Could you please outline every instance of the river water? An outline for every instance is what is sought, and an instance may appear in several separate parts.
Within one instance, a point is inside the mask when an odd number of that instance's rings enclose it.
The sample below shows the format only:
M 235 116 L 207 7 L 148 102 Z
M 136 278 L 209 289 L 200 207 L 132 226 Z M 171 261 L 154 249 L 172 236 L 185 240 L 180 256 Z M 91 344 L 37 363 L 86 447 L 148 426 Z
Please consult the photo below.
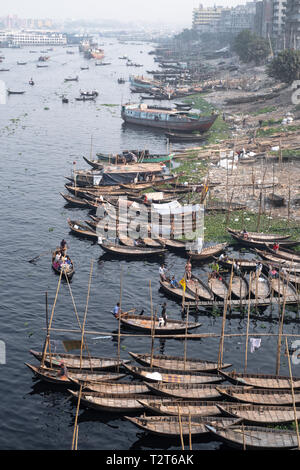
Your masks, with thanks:
M 10 72 L 1 72 L 0 77 L 11 90 L 26 91 L 24 95 L 8 95 L 6 105 L 0 105 L 1 172 L 1 234 L 2 258 L 0 302 L 0 339 L 6 346 L 6 364 L 0 366 L 0 449 L 70 449 L 77 403 L 70 400 L 68 392 L 41 383 L 34 378 L 24 362 L 37 363 L 29 353 L 29 349 L 41 349 L 45 336 L 45 291 L 49 296 L 50 308 L 54 300 L 58 278 L 51 268 L 51 249 L 55 248 L 63 237 L 67 240 L 76 271 L 72 281 L 72 289 L 80 319 L 84 315 L 91 261 L 94 260 L 86 329 L 106 331 L 108 338 L 98 339 L 97 334 L 88 336 L 90 351 L 95 355 L 116 357 L 117 341 L 109 337 L 109 332 L 117 332 L 117 324 L 110 312 L 119 299 L 121 269 L 123 274 L 122 305 L 124 309 L 135 307 L 149 313 L 150 303 L 149 281 L 151 281 L 154 308 L 160 308 L 166 298 L 159 290 L 158 272 L 159 262 L 105 260 L 99 247 L 88 240 L 76 238 L 69 233 L 67 217 L 84 220 L 89 216 L 86 210 L 65 208 L 63 199 L 59 193 L 64 191 L 65 177 L 70 175 L 74 160 L 77 168 L 84 168 L 83 155 L 89 156 L 91 151 L 115 152 L 126 149 L 148 149 L 153 152 L 166 152 L 166 141 L 162 132 L 141 128 L 123 127 L 120 115 L 120 104 L 138 96 L 130 94 L 129 83 L 120 86 L 116 79 L 158 68 L 149 52 L 153 47 L 149 44 L 121 44 L 110 38 L 104 43 L 105 60 L 112 65 L 96 67 L 93 61 L 86 61 L 76 48 L 55 48 L 50 53 L 49 68 L 36 68 L 37 60 L 43 48 L 3 49 L 1 54 L 6 56 L 1 68 L 10 68 Z M 82 409 L 79 414 L 79 449 L 118 449 L 123 450 L 180 449 L 180 442 L 154 437 L 140 431 L 121 416 Z M 277 337 L 262 338 L 262 346 L 254 354 L 248 353 L 248 371 L 275 373 Z M 67 285 L 62 283 L 57 302 L 52 328 L 76 328 L 77 325 Z M 188 356 L 217 361 L 219 343 L 216 338 L 188 341 Z M 224 340 L 224 361 L 232 363 L 237 370 L 243 370 L 245 350 L 244 337 Z M 151 345 L 150 339 L 138 338 L 123 338 L 121 344 L 121 357 L 128 359 L 128 351 L 149 352 Z M 202 323 L 201 332 L 221 332 L 222 315 L 214 316 L 204 311 L 190 317 Z M 173 355 L 183 355 L 184 346 L 182 340 L 155 341 L 155 351 Z M 250 332 L 277 334 L 276 308 L 273 312 L 273 321 L 251 320 Z M 167 252 L 165 259 L 166 266 L 179 278 L 183 275 L 186 258 Z M 226 325 L 226 333 L 246 333 L 246 322 L 245 318 L 228 318 Z M 194 441 L 193 449 L 222 449 L 223 445 L 209 437 Z M 75 102 L 80 89 L 90 90 L 95 88 L 100 92 L 96 102 Z M 167 298 L 168 314 L 170 318 L 181 318 L 180 305 Z M 126 67 L 126 61 L 118 58 L 126 54 L 133 62 L 143 63 L 143 68 Z M 52 333 L 52 340 L 75 339 L 75 334 Z M 292 322 L 285 325 L 285 332 L 299 333 L 298 323 Z M 281 373 L 288 373 L 286 357 L 282 356 Z M 64 83 L 64 78 L 77 76 L 80 81 Z M 70 99 L 69 104 L 61 104 L 62 93 Z M 33 264 L 27 261 L 49 250 Z M 199 275 L 203 274 L 202 268 L 194 266 L 192 271 Z M 80 67 L 89 64 L 89 70 L 80 71 Z M 34 87 L 29 86 L 30 77 L 36 82 Z M 25 61 L 27 65 L 17 65 L 17 61 Z M 74 55 L 66 54 L 67 50 L 75 51 Z M 295 318 L 295 311 L 290 311 L 290 317 Z

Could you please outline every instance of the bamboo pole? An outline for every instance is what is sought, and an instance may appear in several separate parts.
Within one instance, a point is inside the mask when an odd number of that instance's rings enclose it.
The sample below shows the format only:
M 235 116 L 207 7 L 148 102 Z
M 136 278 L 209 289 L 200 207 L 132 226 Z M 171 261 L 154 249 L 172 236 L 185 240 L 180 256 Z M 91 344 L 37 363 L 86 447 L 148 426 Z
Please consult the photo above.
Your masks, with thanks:
M 293 406 L 295 421 L 296 430 L 297 436 L 298 446 L 298 450 L 300 450 L 300 446 L 299 429 L 298 424 L 296 407 L 295 400 L 294 389 L 292 373 L 291 366 L 289 351 L 288 346 L 287 337 L 285 338 L 286 342 L 286 348 L 288 357 L 289 371 L 291 386 L 291 390 L 293 402 Z
M 191 415 L 189 411 L 189 449 L 192 450 L 192 443 L 191 428 Z
M 179 403 L 177 406 L 178 408 L 178 417 L 179 421 L 180 435 L 182 450 L 184 450 L 184 445 L 183 434 L 182 425 L 180 409 Z
M 189 304 L 188 306 L 186 318 L 186 324 L 185 333 L 186 337 L 184 343 L 184 370 L 186 370 L 186 366 L 187 352 L 187 337 L 188 329 L 189 311 Z
M 40 367 L 44 367 L 45 359 L 48 345 L 50 349 L 50 332 L 52 324 L 54 313 L 55 308 L 57 300 L 58 294 L 60 287 L 62 275 L 62 271 L 60 271 L 60 274 L 56 292 L 55 298 L 52 309 L 49 324 L 47 330 L 47 334 L 45 342 L 44 349 L 41 362 Z
M 247 364 L 248 346 L 249 329 L 250 317 L 250 305 L 251 289 L 252 277 L 252 273 L 250 273 L 249 284 L 249 297 L 248 310 L 247 325 L 246 332 L 246 336 L 245 355 L 245 360 L 244 373 L 246 373 L 247 368 Z
M 74 450 L 75 446 L 76 433 L 78 432 L 77 429 L 78 416 L 80 404 L 82 391 L 82 384 L 80 384 L 80 388 L 78 396 L 77 408 L 76 410 L 75 421 L 73 435 L 72 444 L 72 448 L 70 449 Z
M 92 276 L 93 270 L 93 261 L 92 259 L 91 264 L 90 273 L 88 286 L 88 290 L 84 318 L 82 326 L 81 344 L 80 357 L 80 369 L 82 369 L 82 355 L 83 349 L 84 333 L 86 320 L 87 316 L 89 300 L 91 283 Z
M 285 312 L 286 296 L 287 286 L 288 285 L 284 284 L 284 290 L 283 295 L 284 293 L 284 299 L 281 314 L 281 318 L 279 323 L 278 338 L 277 352 L 276 371 L 276 375 L 279 375 L 280 371 L 280 363 L 281 345 L 281 341 L 283 329 L 283 324 Z M 288 278 L 289 280 L 289 275 Z
M 157 309 L 156 308 L 155 312 L 153 324 L 152 329 L 152 334 L 151 351 L 151 356 L 150 367 L 153 367 L 153 361 L 154 347 L 155 333 L 155 329 L 157 313 Z M 151 314 L 151 319 L 152 317 L 152 312 Z
M 121 327 L 121 314 L 122 296 L 122 290 L 123 284 L 122 286 L 123 280 L 123 266 L 121 266 L 120 279 L 120 295 L 119 300 L 120 306 L 119 311 L 120 311 L 118 319 L 118 353 L 117 355 L 118 359 L 117 372 L 119 372 L 120 362 L 120 351 Z
M 226 298 L 224 305 L 223 315 L 222 326 L 220 341 L 219 345 L 218 366 L 218 368 L 222 367 L 223 361 L 223 353 L 224 339 L 225 329 L 226 317 L 228 302 L 228 300 L 231 294 L 232 283 L 233 273 L 233 266 L 232 264 L 230 280 L 229 289 L 227 293 Z

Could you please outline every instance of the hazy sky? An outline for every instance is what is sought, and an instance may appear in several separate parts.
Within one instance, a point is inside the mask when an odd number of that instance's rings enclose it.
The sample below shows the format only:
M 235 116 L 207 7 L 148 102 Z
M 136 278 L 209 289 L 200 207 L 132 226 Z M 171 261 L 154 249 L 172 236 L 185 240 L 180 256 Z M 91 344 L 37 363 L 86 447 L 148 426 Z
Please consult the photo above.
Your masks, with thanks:
M 10 0 L 7 2 L 2 1 L 0 12 L 0 16 L 5 16 L 9 14 L 15 14 L 22 18 L 45 18 L 45 17 L 57 19 L 71 18 L 78 19 L 114 19 L 118 21 L 131 21 L 144 20 L 145 22 L 174 23 L 185 23 L 188 25 L 191 23 L 193 7 L 198 6 L 200 2 L 205 6 L 223 5 L 224 6 L 234 6 L 238 4 L 244 4 L 246 0 L 225 0 L 221 1 L 207 0 L 200 1 L 190 0 L 83 0 Z

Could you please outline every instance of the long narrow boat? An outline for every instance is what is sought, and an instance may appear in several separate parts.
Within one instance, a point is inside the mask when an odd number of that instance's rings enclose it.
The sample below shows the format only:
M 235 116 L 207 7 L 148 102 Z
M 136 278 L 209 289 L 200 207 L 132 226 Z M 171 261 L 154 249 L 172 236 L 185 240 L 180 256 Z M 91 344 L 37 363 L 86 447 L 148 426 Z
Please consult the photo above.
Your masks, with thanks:
M 223 370 L 219 370 L 219 373 L 226 379 L 235 384 L 242 385 L 247 385 L 259 388 L 286 389 L 290 387 L 290 378 L 287 376 L 280 376 L 265 374 L 250 374 L 238 373 L 234 371 L 230 372 L 224 372 Z M 300 388 L 300 378 L 293 377 L 293 385 L 295 389 Z
M 281 273 L 280 274 L 281 277 L 287 282 L 289 282 L 299 287 L 300 285 L 300 275 L 297 276 L 297 275 L 286 272 L 285 274 Z
M 68 224 L 72 232 L 73 233 L 80 236 L 88 238 L 97 239 L 98 239 L 98 236 L 96 232 L 87 226 L 77 221 L 73 221 L 69 219 L 68 220 Z
M 269 262 L 273 264 L 271 265 L 276 267 L 280 266 L 284 267 L 291 272 L 296 273 L 300 273 L 300 263 L 298 262 L 292 262 L 279 257 L 275 254 L 272 253 L 265 250 L 263 250 L 255 249 L 256 253 L 264 259 Z
M 180 413 L 181 416 L 218 416 L 222 414 L 220 410 L 217 405 L 221 404 L 221 402 L 207 401 L 200 401 L 185 400 L 181 400 L 175 399 L 166 401 L 166 398 L 162 398 L 161 402 L 158 400 L 144 402 L 142 398 L 138 401 L 148 410 L 158 414 L 165 415 L 177 415 Z
M 206 428 L 214 435 L 231 446 L 242 448 L 245 446 L 246 450 L 270 449 L 274 450 L 285 449 L 291 449 L 298 446 L 297 434 L 295 431 L 269 428 L 265 427 L 245 426 L 237 425 L 224 428 L 212 425 L 206 425 Z
M 249 287 L 251 291 L 252 296 L 256 298 L 257 299 L 265 299 L 269 297 L 271 291 L 271 287 L 267 277 L 262 273 L 261 273 L 259 277 L 256 275 L 252 276 L 251 283 L 249 279 L 248 281 Z
M 141 399 L 145 402 L 158 400 L 158 402 L 161 398 L 148 395 L 138 394 L 134 395 L 130 394 L 127 397 L 123 395 L 102 395 L 101 393 L 88 391 L 83 391 L 81 395 L 81 402 L 88 407 L 102 411 L 120 413 L 140 411 L 145 407 L 141 404 L 139 400 Z M 74 397 L 78 398 L 79 391 L 68 390 Z M 165 400 L 168 401 L 167 397 Z
M 142 259 L 146 256 L 156 256 L 163 255 L 167 250 L 163 248 L 153 248 L 131 247 L 106 243 L 98 243 L 102 250 L 110 254 L 118 256 L 127 257 L 142 258 Z
M 78 387 L 82 385 L 84 389 L 89 391 L 101 393 L 103 395 L 108 395 L 125 396 L 127 397 L 131 395 L 140 394 L 146 394 L 150 391 L 146 384 L 144 384 L 141 382 L 136 382 L 132 381 L 117 383 L 119 382 L 92 382 L 84 381 L 76 379 L 71 379 Z
M 177 383 L 150 383 L 144 383 L 150 391 L 156 394 L 175 398 L 179 398 L 199 400 L 203 400 L 220 399 L 223 395 L 218 389 L 216 385 L 205 384 Z
M 273 243 L 278 240 L 260 240 L 249 237 L 248 238 L 244 238 L 244 236 L 231 233 L 231 236 L 240 244 L 244 245 L 248 247 L 257 248 L 266 248 L 267 243 Z M 299 241 L 292 241 L 284 240 L 279 242 L 281 246 L 288 247 L 298 246 L 300 243 Z
M 294 297 L 296 301 L 297 301 L 299 297 L 296 289 L 292 284 L 287 282 L 284 278 L 280 277 L 276 278 L 269 279 L 271 290 L 274 294 L 274 292 L 279 296 Z
M 52 268 L 55 272 L 56 274 L 60 275 L 61 271 L 63 272 L 62 277 L 65 278 L 71 279 L 75 272 L 74 264 L 70 257 L 67 254 L 65 257 L 67 261 L 68 262 L 60 265 L 56 264 L 55 259 L 56 256 L 59 251 L 60 253 L 60 248 L 57 248 L 56 250 L 52 252 Z
M 129 417 L 125 416 L 126 419 L 131 422 L 144 431 L 157 435 L 167 437 L 174 437 L 178 438 L 180 435 L 189 436 L 203 435 L 209 433 L 205 425 L 207 424 L 227 427 L 236 424 L 241 421 L 236 419 L 221 417 L 201 417 L 193 416 L 189 417 L 183 416 L 179 419 L 179 416 L 155 416 Z
M 71 379 L 78 379 L 86 381 L 91 381 L 98 382 L 102 381 L 106 382 L 111 381 L 118 380 L 124 377 L 126 374 L 116 373 L 107 373 L 93 372 L 89 371 L 79 372 L 78 369 L 71 369 L 67 371 L 67 376 L 60 376 L 58 368 L 37 367 L 27 363 L 24 364 L 41 380 L 55 384 L 64 385 L 70 386 L 72 383 Z
M 179 286 L 181 287 L 177 288 L 172 287 L 168 281 L 164 281 L 160 280 L 160 285 L 163 290 L 171 297 L 177 300 L 182 300 L 184 296 L 186 302 L 187 301 L 195 301 L 197 300 L 195 296 L 188 292 L 184 292 L 184 291 L 181 285 Z
M 243 299 L 247 297 L 248 293 L 248 283 L 246 279 L 240 276 L 234 275 L 232 276 L 231 289 L 231 296 L 239 299 Z M 227 279 L 227 284 L 229 284 L 229 279 Z
M 191 251 L 187 251 L 188 258 L 189 257 L 190 257 L 192 261 L 203 261 L 207 259 L 211 258 L 219 254 L 223 251 L 224 251 L 227 246 L 227 243 L 222 243 L 220 244 L 219 244 L 202 249 L 201 253 L 195 253 Z
M 181 174 L 175 174 L 177 175 L 166 176 L 159 178 L 156 179 L 150 182 L 140 182 L 136 183 L 120 184 L 120 187 L 124 189 L 140 189 L 140 190 L 149 188 L 153 186 L 158 186 L 171 183 L 172 182 L 177 181 L 180 175 Z
M 295 421 L 294 407 L 278 406 L 270 406 L 262 405 L 227 403 L 218 402 L 216 405 L 222 413 L 234 418 L 241 418 L 245 422 L 251 424 L 286 424 Z M 296 408 L 296 412 L 297 420 L 300 420 L 300 408 Z
M 81 369 L 102 370 L 114 368 L 118 366 L 118 364 L 128 363 L 129 360 L 119 360 L 115 358 L 93 357 L 95 356 L 88 357 L 84 356 L 80 361 L 80 355 L 69 354 L 63 353 L 51 353 L 51 358 L 48 352 L 45 357 L 45 364 L 50 365 L 50 361 L 53 366 L 59 366 L 62 360 L 67 368 L 77 369 Z M 28 351 L 41 362 L 43 354 L 44 353 L 33 350 Z
M 158 317 L 155 321 L 150 316 L 138 315 L 127 313 L 121 314 L 120 321 L 122 325 L 133 329 L 147 333 L 151 333 L 153 326 L 154 328 L 154 334 L 166 334 L 171 335 L 180 334 L 184 334 L 186 330 L 191 330 L 200 327 L 201 323 L 192 322 L 186 323 L 185 321 L 168 319 L 166 325 L 160 325 Z
M 300 263 L 300 253 L 292 250 L 286 249 L 285 250 L 279 249 L 276 251 L 274 251 L 271 247 L 267 246 L 267 250 L 278 257 L 288 261 Z
M 194 296 L 196 297 L 194 298 L 200 298 L 204 300 L 212 300 L 214 299 L 214 295 L 212 291 L 206 286 L 202 280 L 192 275 L 192 279 L 186 281 L 186 286 L 187 292 Z
M 251 239 L 259 241 L 263 241 L 265 243 L 269 243 L 282 240 L 286 240 L 291 237 L 288 235 L 270 234 L 255 232 L 248 232 L 248 235 Z M 227 230 L 230 234 L 239 235 L 239 236 L 243 233 L 239 230 L 232 229 L 227 227 Z
M 183 371 L 178 372 L 174 371 L 169 371 L 164 369 L 156 368 L 143 368 L 124 364 L 125 369 L 130 373 L 135 376 L 146 381 L 155 382 L 181 383 L 192 384 L 199 383 L 197 384 L 216 383 L 221 382 L 223 379 L 214 374 L 205 374 L 197 372 Z
M 232 265 L 235 263 L 241 270 L 249 271 L 256 270 L 257 260 L 248 260 L 244 258 L 236 258 L 238 259 L 230 258 L 226 257 L 225 259 L 221 259 L 216 257 L 214 257 L 215 261 L 216 261 L 222 266 L 230 270 L 232 269 Z
M 198 372 L 213 372 L 218 370 L 218 363 L 214 362 L 191 358 L 187 358 L 184 361 L 184 357 L 169 356 L 159 355 L 153 355 L 152 362 L 152 367 L 158 367 L 162 369 L 173 370 L 197 371 Z M 142 365 L 148 367 L 151 365 L 151 354 L 140 354 L 129 352 L 129 353 L 133 358 L 135 360 Z M 227 368 L 231 366 L 231 364 L 223 364 L 222 368 Z
M 186 249 L 186 243 L 179 240 L 169 240 L 164 238 L 160 238 L 160 241 L 165 244 L 166 248 L 167 248 L 171 251 L 173 251 L 179 253 L 185 253 Z
M 224 300 L 228 294 L 228 291 L 229 287 L 226 282 L 222 277 L 215 277 L 217 278 L 212 278 L 208 279 L 208 286 L 210 289 L 218 299 Z
M 264 389 L 251 387 L 239 386 L 232 386 L 226 387 L 220 386 L 216 386 L 216 390 L 225 397 L 242 402 L 247 404 L 251 403 L 251 404 L 276 406 L 289 405 L 293 405 L 293 398 L 291 393 L 291 389 Z M 300 392 L 296 390 L 294 394 L 295 399 L 295 403 L 300 403 Z
M 71 206 L 83 208 L 87 208 L 87 204 L 86 200 L 78 197 L 72 196 L 74 197 L 67 195 L 69 194 L 60 193 L 62 197 L 66 200 L 67 204 L 68 204 Z

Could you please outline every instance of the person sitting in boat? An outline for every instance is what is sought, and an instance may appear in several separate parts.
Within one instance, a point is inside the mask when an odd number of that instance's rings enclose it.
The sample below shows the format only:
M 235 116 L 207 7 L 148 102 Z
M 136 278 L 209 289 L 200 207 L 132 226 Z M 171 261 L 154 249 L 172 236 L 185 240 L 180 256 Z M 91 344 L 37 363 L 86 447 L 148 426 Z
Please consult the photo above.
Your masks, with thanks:
M 170 282 L 171 287 L 174 288 L 179 288 L 180 286 L 178 282 L 175 277 L 176 276 L 172 276 L 172 278 Z
M 279 277 L 278 273 L 274 267 L 270 266 L 269 271 L 269 276 L 271 279 L 275 279 Z
M 243 231 L 241 233 L 244 239 L 248 239 L 249 237 L 249 235 L 247 231 L 245 230 L 247 229 L 243 229 Z
M 224 262 L 228 261 L 228 256 L 223 253 L 219 256 L 219 260 L 221 261 L 225 261 Z
M 241 271 L 239 266 L 238 263 L 237 264 L 234 260 L 233 265 L 233 270 L 236 275 L 241 276 Z
M 67 368 L 62 360 L 59 365 L 60 368 L 59 369 L 57 373 L 57 377 L 58 377 L 62 380 L 68 380 L 68 375 Z
M 213 278 L 214 278 L 218 277 L 219 273 L 219 268 L 220 270 L 219 264 L 216 262 L 215 262 L 211 264 L 212 273 L 211 273 Z
M 113 313 L 114 317 L 117 318 L 118 318 L 121 313 L 120 305 L 119 301 L 114 308 Z
M 279 250 L 279 246 L 278 242 L 275 242 L 273 246 L 272 245 L 272 250 L 276 252 Z
M 159 269 L 160 278 L 163 282 L 167 281 L 167 279 L 166 275 L 167 269 L 166 269 L 164 264 L 162 264 Z

